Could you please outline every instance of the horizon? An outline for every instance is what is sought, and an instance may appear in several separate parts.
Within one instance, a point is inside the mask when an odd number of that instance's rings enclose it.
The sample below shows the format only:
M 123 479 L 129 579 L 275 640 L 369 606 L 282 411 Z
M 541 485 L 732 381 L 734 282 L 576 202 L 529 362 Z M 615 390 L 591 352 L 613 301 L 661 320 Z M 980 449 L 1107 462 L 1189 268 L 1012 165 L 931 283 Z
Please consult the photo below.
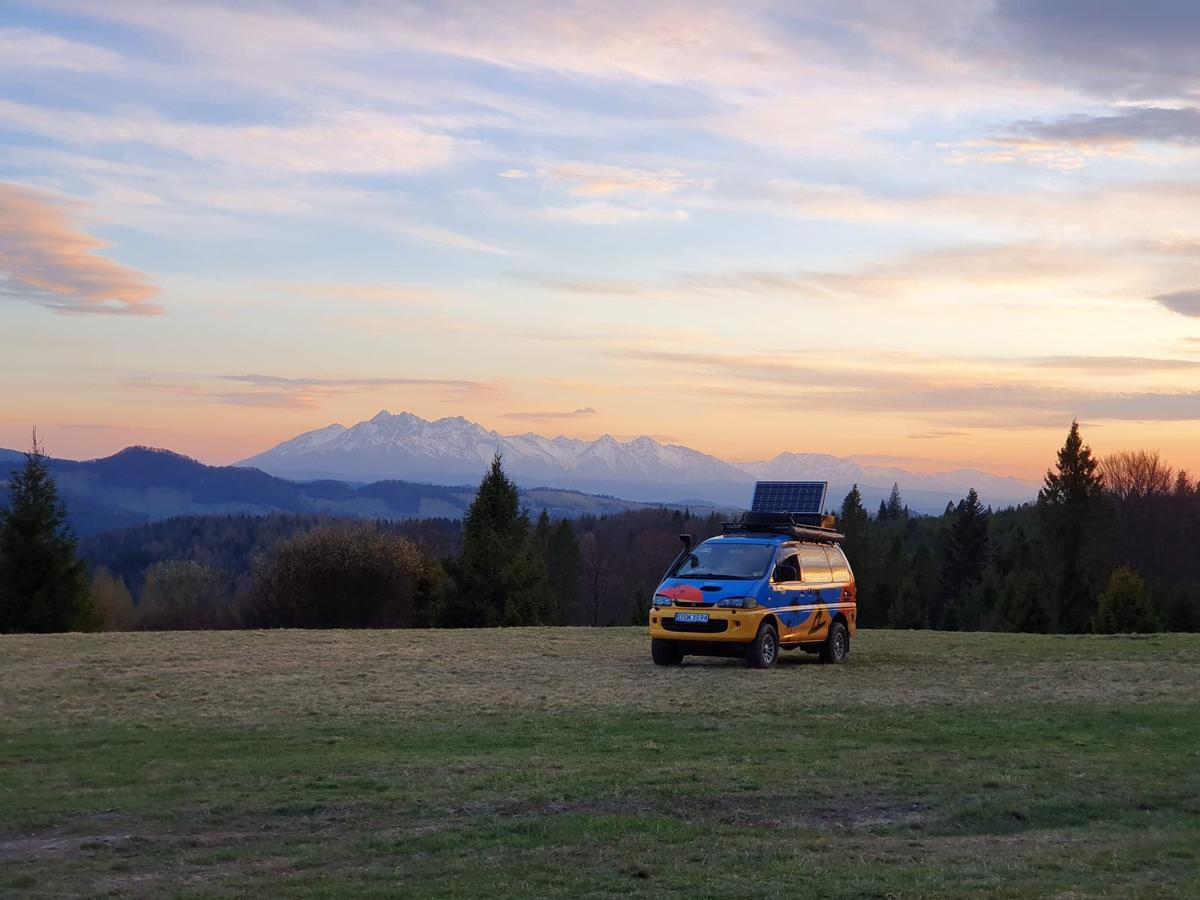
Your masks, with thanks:
M 499 433 L 628 440 L 643 435 L 736 463 L 811 452 L 920 473 L 973 469 L 1035 483 L 1051 464 L 1074 418 L 1098 456 L 1144 447 L 1179 468 L 1200 472 L 1200 145 L 1200 7 L 1177 0 L 1154 0 L 1131 9 L 1007 0 L 883 8 L 867 3 L 709 7 L 578 5 L 407 8 L 198 3 L 172 9 L 133 0 L 9 4 L 0 17 L 0 375 L 9 389 L 0 416 L 0 445 L 23 450 L 34 425 L 56 458 L 101 458 L 130 445 L 159 446 L 217 466 L 248 458 L 302 433 L 400 408 L 430 421 L 458 415 Z
M 209 466 L 244 466 L 260 468 L 249 464 L 253 458 L 279 446 L 273 445 L 244 458 L 227 462 L 211 462 L 170 447 L 141 443 L 127 444 L 96 456 L 64 456 L 47 451 L 40 435 L 37 441 L 47 457 L 77 462 L 90 462 L 108 458 L 130 450 L 141 450 L 170 453 Z M 831 458 L 841 461 L 851 461 L 865 468 L 914 475 L 949 475 L 961 471 L 970 471 L 1001 478 L 1015 478 L 1015 476 L 993 473 L 969 465 L 952 468 L 936 468 L 906 467 L 876 460 L 847 456 Z M 427 424 L 436 424 L 443 420 L 461 421 L 487 429 L 503 437 L 537 436 L 553 441 L 567 436 L 530 431 L 505 433 L 461 416 L 448 416 L 433 420 L 426 419 L 404 410 L 394 414 L 385 409 L 379 411 L 373 416 L 347 426 L 341 422 L 329 423 L 326 427 L 339 426 L 347 430 L 385 415 L 392 417 L 412 415 Z M 568 439 L 589 443 L 609 438 L 624 446 L 646 438 L 666 447 L 678 446 L 684 449 L 696 449 L 659 440 L 650 435 L 614 435 L 605 433 L 599 435 Z M 767 457 L 756 459 L 731 459 L 713 458 L 737 467 L 749 466 L 773 461 L 785 456 L 833 456 L 819 452 L 782 451 Z M 0 450 L 22 453 L 27 452 L 28 448 L 0 445 Z M 1016 478 L 1021 484 L 1037 488 L 1036 482 Z M 293 436 L 297 438 L 322 429 L 318 428 Z M 486 466 L 481 465 L 480 474 L 485 474 Z M 412 480 L 422 482 L 418 473 Z M 284 479 L 293 480 L 291 476 L 283 475 Z

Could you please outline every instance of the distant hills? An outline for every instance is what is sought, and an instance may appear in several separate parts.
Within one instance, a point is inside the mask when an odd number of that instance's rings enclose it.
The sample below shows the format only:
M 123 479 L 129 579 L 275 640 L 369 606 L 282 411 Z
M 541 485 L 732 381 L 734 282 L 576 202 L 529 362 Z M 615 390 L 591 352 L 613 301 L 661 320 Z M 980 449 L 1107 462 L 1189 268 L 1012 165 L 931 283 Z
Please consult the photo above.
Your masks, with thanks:
M 683 446 L 660 443 L 646 436 L 623 442 L 606 435 L 594 441 L 526 434 L 506 436 L 458 416 L 429 421 L 414 414 L 382 412 L 349 428 L 336 424 L 302 434 L 240 463 L 288 478 L 334 478 L 361 481 L 398 478 L 444 485 L 476 480 L 495 452 L 502 452 L 506 470 L 521 484 L 537 484 L 646 501 L 706 502 L 745 506 L 755 479 L 830 481 L 830 506 L 837 505 L 853 483 L 858 483 L 868 505 L 877 505 L 898 482 L 910 507 L 921 512 L 941 512 L 948 500 L 955 502 L 974 486 L 986 503 L 1001 506 L 1029 501 L 1036 493 L 1036 486 L 974 470 L 919 475 L 901 469 L 861 465 L 853 460 L 815 453 L 782 453 L 767 461 L 737 465 Z
M 289 512 L 372 519 L 461 517 L 474 496 L 482 468 L 475 472 L 471 483 L 454 486 L 420 484 L 388 479 L 366 484 L 351 484 L 338 480 L 291 481 L 252 468 L 207 465 L 172 451 L 132 446 L 112 456 L 91 461 L 51 460 L 51 467 L 77 533 L 83 536 L 150 521 L 185 515 L 263 514 Z M 536 487 L 522 490 L 522 503 L 536 515 L 544 508 L 554 517 L 609 514 L 645 507 L 642 503 L 560 489 Z M 22 453 L 0 449 L 0 502 L 6 502 L 9 470 L 25 459 Z
M 966 469 L 930 475 L 867 465 L 824 454 L 784 452 L 765 462 L 735 465 L 686 447 L 662 444 L 646 436 L 623 442 L 607 436 L 591 441 L 528 434 L 506 437 L 460 417 L 428 421 L 414 415 L 381 413 L 350 428 L 335 424 L 297 437 L 234 466 L 209 466 L 172 451 L 133 446 L 109 457 L 87 461 L 55 459 L 50 463 L 78 534 L 87 535 L 136 524 L 187 515 L 295 513 L 383 519 L 461 517 L 473 497 L 479 479 L 496 451 L 503 453 L 505 469 L 522 486 L 522 503 L 535 514 L 545 507 L 555 517 L 611 514 L 649 506 L 733 509 L 747 506 L 755 479 L 830 481 L 828 506 L 835 509 L 852 484 L 857 483 L 870 510 L 898 483 L 911 510 L 936 514 L 974 487 L 986 503 L 1001 507 L 1033 499 L 1035 486 Z M 20 452 L 0 449 L 0 503 L 7 499 L 7 472 L 24 458 Z

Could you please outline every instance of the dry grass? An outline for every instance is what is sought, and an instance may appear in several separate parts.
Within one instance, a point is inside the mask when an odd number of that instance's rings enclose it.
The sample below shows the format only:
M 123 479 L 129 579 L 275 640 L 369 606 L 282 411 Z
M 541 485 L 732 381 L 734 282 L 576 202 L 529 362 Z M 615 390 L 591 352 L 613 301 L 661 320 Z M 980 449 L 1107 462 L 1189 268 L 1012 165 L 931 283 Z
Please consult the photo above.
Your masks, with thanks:
M 1118 638 L 865 632 L 856 640 L 850 664 L 828 668 L 799 653 L 764 673 L 727 660 L 700 660 L 675 670 L 652 667 L 642 629 L 510 629 L 493 631 L 157 633 L 0 638 L 0 894 L 28 895 L 567 896 L 795 896 L 1193 896 L 1200 870 L 1200 636 Z
M 806 710 L 835 709 L 843 699 L 890 708 L 955 703 L 1098 702 L 1116 704 L 1195 700 L 1200 689 L 1200 658 L 1195 637 L 1166 635 L 1127 637 L 974 635 L 864 631 L 854 643 L 852 663 L 828 668 L 802 652 L 785 655 L 775 672 L 746 671 L 737 661 L 696 658 L 677 671 L 650 666 L 646 638 L 640 629 L 519 628 L 479 631 L 203 632 L 0 637 L 0 709 L 15 719 L 44 717 L 122 722 L 263 722 L 303 715 L 337 719 L 370 716 L 391 720 L 453 708 L 461 712 L 493 712 L 506 709 L 671 712 L 693 709 L 714 713 L 741 710 L 746 690 L 789 689 L 772 700 Z

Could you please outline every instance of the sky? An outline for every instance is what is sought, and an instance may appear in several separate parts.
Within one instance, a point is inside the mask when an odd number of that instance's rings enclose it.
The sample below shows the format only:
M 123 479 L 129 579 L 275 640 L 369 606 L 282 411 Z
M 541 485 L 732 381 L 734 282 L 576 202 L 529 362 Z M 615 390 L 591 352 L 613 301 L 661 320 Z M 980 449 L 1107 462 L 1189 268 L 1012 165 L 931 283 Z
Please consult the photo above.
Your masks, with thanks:
M 308 429 L 366 419 L 382 409 L 432 418 L 461 415 L 506 434 L 650 436 L 743 462 L 785 452 L 824 452 L 924 471 L 969 467 L 1034 479 L 1051 463 L 1074 417 L 1098 454 L 1143 447 L 1200 474 L 1200 53 L 1200 5 L 1188 0 L 962 0 L 703 3 L 235 3 L 54 0 L 0 5 L 0 446 L 24 448 L 35 424 L 51 455 L 85 459 L 137 444 L 167 447 L 215 464 L 236 461 Z

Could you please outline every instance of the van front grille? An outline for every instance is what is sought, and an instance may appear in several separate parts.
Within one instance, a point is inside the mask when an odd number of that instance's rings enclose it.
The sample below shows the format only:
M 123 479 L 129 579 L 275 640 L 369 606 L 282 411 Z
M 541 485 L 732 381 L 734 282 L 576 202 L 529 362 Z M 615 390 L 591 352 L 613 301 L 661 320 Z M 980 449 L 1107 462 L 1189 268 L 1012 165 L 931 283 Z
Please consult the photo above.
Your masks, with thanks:
M 720 619 L 702 623 L 678 623 L 672 618 L 663 618 L 663 626 L 667 631 L 711 634 L 725 632 L 728 627 L 728 621 Z

